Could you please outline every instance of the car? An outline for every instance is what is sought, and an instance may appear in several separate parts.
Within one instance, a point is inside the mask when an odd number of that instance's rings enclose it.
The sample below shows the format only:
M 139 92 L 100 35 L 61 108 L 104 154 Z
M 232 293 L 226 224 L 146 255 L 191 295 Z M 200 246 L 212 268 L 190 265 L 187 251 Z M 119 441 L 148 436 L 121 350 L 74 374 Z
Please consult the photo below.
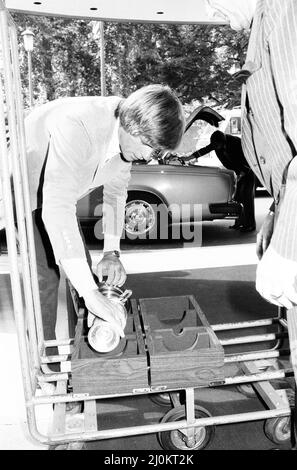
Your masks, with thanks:
M 223 168 L 217 168 L 209 166 L 200 166 L 188 164 L 182 165 L 178 155 L 167 153 L 160 155 L 156 164 L 133 164 L 131 172 L 131 178 L 128 188 L 128 194 L 126 204 L 124 232 L 123 236 L 130 239 L 156 239 L 165 237 L 174 231 L 179 237 L 182 228 L 198 222 L 227 218 L 237 218 L 240 214 L 242 209 L 241 205 L 232 199 L 236 189 L 236 180 L 234 172 Z M 101 218 L 102 214 L 103 188 L 99 187 L 79 201 L 77 207 L 77 214 L 82 227 L 94 224 L 94 233 L 97 238 L 102 238 Z M 216 127 L 224 118 L 209 106 L 200 106 L 193 111 L 186 122 L 185 134 L 194 123 L 200 119 Z

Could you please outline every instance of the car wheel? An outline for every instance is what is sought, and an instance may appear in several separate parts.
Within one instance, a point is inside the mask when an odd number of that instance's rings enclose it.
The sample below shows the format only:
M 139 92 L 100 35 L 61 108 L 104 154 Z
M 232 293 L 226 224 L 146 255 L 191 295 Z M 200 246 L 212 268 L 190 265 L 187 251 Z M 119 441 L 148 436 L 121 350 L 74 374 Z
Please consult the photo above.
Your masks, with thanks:
M 137 194 L 133 195 L 130 195 L 127 200 L 125 210 L 125 222 L 124 229 L 126 238 L 133 240 L 158 240 L 160 235 L 160 223 L 164 228 L 164 224 L 167 224 L 167 231 L 168 229 L 168 215 L 166 207 L 156 198 L 150 195 Z

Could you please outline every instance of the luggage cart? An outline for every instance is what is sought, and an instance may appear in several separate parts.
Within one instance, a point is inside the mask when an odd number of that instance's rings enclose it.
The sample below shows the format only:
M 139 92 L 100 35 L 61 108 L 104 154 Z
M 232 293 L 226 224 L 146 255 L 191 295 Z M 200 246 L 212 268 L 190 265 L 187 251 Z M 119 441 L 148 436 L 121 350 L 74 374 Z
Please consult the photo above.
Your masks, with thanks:
M 129 357 L 133 374 L 130 369 L 127 376 L 118 366 L 120 355 L 115 353 L 117 367 L 114 371 L 112 362 L 108 363 L 109 369 L 104 368 L 109 359 L 98 358 L 88 353 L 82 354 L 81 365 L 77 352 L 86 350 L 85 340 L 78 325 L 74 351 L 75 358 L 72 362 L 72 383 L 74 393 L 88 391 L 94 394 L 101 389 L 108 393 L 104 398 L 110 397 L 114 390 L 118 391 L 117 396 L 124 395 L 125 377 L 134 394 L 148 394 L 152 401 L 170 410 L 166 413 L 158 426 L 169 423 L 179 423 L 184 420 L 189 426 L 189 418 L 194 423 L 193 428 L 181 428 L 164 431 L 162 426 L 158 432 L 159 443 L 165 450 L 199 450 L 209 445 L 213 437 L 215 425 L 266 419 L 264 429 L 267 437 L 276 444 L 286 443 L 290 438 L 290 406 L 286 392 L 291 390 L 286 382 L 293 374 L 289 364 L 285 366 L 278 364 L 278 360 L 289 355 L 288 349 L 280 348 L 282 341 L 286 341 L 287 334 L 281 311 L 278 318 L 210 326 L 193 295 L 132 300 L 132 313 L 138 317 L 134 329 L 140 332 L 137 338 L 140 352 L 145 351 L 148 356 L 148 361 L 142 364 L 142 370 L 138 373 L 134 355 Z M 213 416 L 199 404 L 199 388 L 238 385 L 240 393 L 247 393 L 241 387 L 245 384 L 251 384 L 266 405 L 267 410 L 221 416 Z M 248 329 L 257 332 L 248 336 L 233 336 L 227 339 L 218 339 L 214 331 L 229 332 Z M 274 347 L 268 350 L 250 351 L 245 352 L 242 347 L 269 341 L 275 341 Z M 168 324 L 168 313 L 171 321 L 174 314 L 181 312 L 182 321 L 174 321 L 170 329 L 161 327 Z M 258 330 L 264 327 L 274 326 L 277 332 L 262 334 Z M 227 348 L 236 345 L 240 345 L 241 352 L 227 354 Z M 276 390 L 274 384 L 281 378 L 287 389 Z M 184 315 L 184 312 L 192 314 L 194 309 L 199 321 L 194 326 L 193 317 Z M 193 332 L 198 336 L 198 347 L 182 347 L 194 343 Z M 147 382 L 143 381 L 144 377 L 141 373 L 147 364 L 149 378 Z M 153 432 L 157 428 L 153 425 L 143 427 L 143 433 Z M 117 374 L 122 385 L 117 388 L 117 383 L 112 383 L 112 379 Z M 130 338 L 132 330 L 127 323 L 126 334 Z M 230 365 L 234 372 L 229 375 Z M 78 366 L 79 374 L 75 373 Z
M 55 447 L 78 448 L 87 441 L 153 433 L 158 433 L 161 446 L 167 449 L 202 449 L 210 442 L 215 425 L 261 420 L 271 420 L 267 426 L 272 438 L 277 440 L 287 433 L 287 426 L 291 411 L 287 400 L 275 391 L 271 384 L 274 380 L 287 378 L 293 375 L 292 367 L 266 371 L 257 368 L 257 361 L 277 359 L 290 352 L 281 350 L 280 340 L 286 335 L 287 323 L 283 313 L 275 318 L 242 323 L 208 326 L 208 333 L 215 339 L 219 331 L 255 328 L 276 324 L 280 332 L 268 334 L 255 334 L 238 339 L 217 341 L 218 349 L 227 347 L 230 343 L 245 344 L 276 340 L 276 344 L 272 349 L 224 355 L 219 379 L 198 385 L 194 383 L 177 386 L 150 385 L 117 393 L 74 393 L 72 389 L 72 375 L 71 364 L 74 347 L 78 341 L 79 329 L 74 339 L 44 341 L 38 285 L 25 150 L 25 140 L 16 30 L 13 21 L 4 5 L 0 0 L 0 33 L 3 64 L 0 75 L 0 126 L 1 180 L 4 203 L 10 272 L 15 320 L 18 339 L 28 427 L 32 436 L 37 442 Z M 166 414 L 161 422 L 148 425 L 123 427 L 118 429 L 101 429 L 97 422 L 96 401 L 108 398 L 135 395 L 144 394 L 167 401 L 169 396 L 174 408 Z M 268 409 L 261 411 L 221 416 L 210 416 L 209 412 L 195 403 L 194 391 L 203 386 L 219 386 L 252 383 L 265 400 Z M 47 433 L 41 433 L 38 418 L 38 407 L 43 404 L 50 404 L 54 407 L 51 428 Z M 245 368 L 241 375 L 227 377 L 224 371 L 226 364 L 239 363 Z M 70 347 L 70 354 L 47 355 L 47 349 L 53 346 Z M 73 293 L 75 309 L 77 308 L 78 324 L 82 322 L 85 311 Z M 82 406 L 80 412 L 70 416 L 66 405 L 79 402 Z M 142 331 L 143 350 L 146 360 L 150 357 L 146 341 L 146 331 Z M 53 363 L 61 363 L 61 372 L 53 373 L 49 366 Z M 8 121 L 10 144 L 6 140 L 6 117 Z M 180 391 L 185 391 L 185 403 L 180 403 Z M 145 375 L 151 372 L 149 364 L 145 368 Z
M 126 378 L 132 388 L 113 392 L 114 383 L 105 393 L 96 393 L 96 386 L 104 380 L 109 383 L 110 377 L 98 374 L 96 384 L 88 382 L 90 377 L 86 370 L 82 386 L 82 392 L 74 392 L 75 371 L 54 374 L 49 371 L 39 372 L 38 379 L 41 388 L 43 383 L 56 383 L 53 394 L 35 397 L 32 401 L 33 407 L 41 403 L 52 403 L 54 406 L 52 431 L 46 442 L 53 448 L 62 449 L 78 449 L 87 441 L 156 433 L 161 447 L 166 450 L 200 450 L 206 448 L 214 438 L 215 426 L 227 424 L 261 420 L 265 420 L 264 431 L 267 437 L 275 444 L 283 444 L 289 442 L 291 431 L 290 420 L 291 410 L 286 390 L 275 390 L 274 383 L 279 380 L 287 380 L 294 375 L 291 366 L 285 367 L 276 363 L 281 358 L 288 358 L 289 350 L 277 347 L 281 339 L 286 337 L 285 322 L 275 323 L 282 317 L 263 320 L 231 324 L 214 325 L 209 328 L 214 332 L 216 328 L 221 331 L 243 330 L 247 328 L 255 330 L 255 334 L 248 336 L 234 336 L 228 343 L 247 345 L 273 340 L 277 342 L 272 349 L 225 354 L 226 346 L 224 344 L 223 368 L 219 362 L 216 376 L 207 377 L 197 380 L 197 385 L 173 387 L 169 385 L 153 385 L 140 388 L 133 388 L 134 372 Z M 96 406 L 103 399 L 146 395 L 164 408 L 164 415 L 161 421 L 153 424 L 107 429 L 99 429 Z M 210 412 L 199 404 L 199 389 L 207 387 L 239 386 L 251 384 L 266 405 L 266 410 L 216 416 L 212 416 Z M 73 353 L 68 356 L 41 356 L 42 364 L 48 364 L 56 361 L 69 366 L 77 361 L 79 345 L 83 336 L 81 326 L 86 315 L 84 307 L 78 307 L 78 324 L 72 346 Z M 262 328 L 265 321 L 265 326 L 275 324 L 281 328 L 280 332 L 267 334 L 257 333 L 257 329 Z M 66 404 L 71 402 L 81 403 L 81 410 L 73 415 L 67 414 Z M 142 363 L 141 377 L 147 376 L 147 370 L 153 366 Z M 231 364 L 239 370 L 234 374 L 229 376 L 225 374 Z M 67 342 L 51 341 L 45 346 L 63 345 Z M 144 341 L 148 331 L 139 324 Z M 96 373 L 96 366 L 94 362 L 90 366 Z M 143 352 L 147 353 L 147 345 L 145 341 Z M 218 348 L 225 340 L 218 340 Z M 139 304 L 134 299 L 131 304 Z M 175 302 L 179 298 L 171 297 Z M 139 373 L 135 382 L 138 383 Z M 208 366 L 213 370 L 213 364 Z M 153 299 L 144 299 L 148 302 Z M 116 362 L 120 363 L 117 356 Z M 90 386 L 90 392 L 86 392 Z M 36 431 L 32 434 L 36 436 Z

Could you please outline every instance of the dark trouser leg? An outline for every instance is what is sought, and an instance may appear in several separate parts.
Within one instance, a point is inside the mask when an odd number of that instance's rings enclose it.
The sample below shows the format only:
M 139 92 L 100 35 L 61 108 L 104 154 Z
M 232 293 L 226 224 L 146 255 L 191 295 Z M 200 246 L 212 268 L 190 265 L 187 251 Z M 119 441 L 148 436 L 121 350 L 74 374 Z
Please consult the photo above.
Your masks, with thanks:
M 243 227 L 253 227 L 256 225 L 255 218 L 254 196 L 255 188 L 255 178 L 252 170 L 241 177 L 238 182 L 237 193 L 237 201 L 243 204 L 243 213 L 241 219 L 241 223 Z
M 33 210 L 33 225 L 36 255 L 41 308 L 43 324 L 44 336 L 45 340 L 51 340 L 55 339 L 55 330 L 57 314 L 58 296 L 58 292 L 60 276 L 59 268 L 56 264 L 51 244 L 42 220 L 41 213 L 41 209 Z M 57 354 L 57 348 L 48 348 L 46 353 L 53 354 Z
M 234 195 L 234 200 L 239 203 L 243 205 L 242 198 L 242 190 L 241 179 L 240 179 L 237 174 L 237 180 L 236 191 Z M 244 221 L 244 209 L 242 206 L 242 211 L 240 215 L 236 220 L 233 226 L 230 226 L 230 228 L 235 229 L 239 229 L 242 225 Z
M 244 183 L 243 194 L 243 202 L 245 213 L 245 226 L 256 226 L 255 215 L 255 206 L 254 202 L 255 192 L 255 177 L 252 171 L 251 171 L 246 174 Z

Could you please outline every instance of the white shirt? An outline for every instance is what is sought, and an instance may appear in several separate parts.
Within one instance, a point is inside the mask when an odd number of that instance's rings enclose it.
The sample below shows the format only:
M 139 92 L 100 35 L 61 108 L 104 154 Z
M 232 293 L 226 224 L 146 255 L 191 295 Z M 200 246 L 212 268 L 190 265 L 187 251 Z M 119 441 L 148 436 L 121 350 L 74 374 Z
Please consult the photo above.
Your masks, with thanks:
M 118 122 L 114 114 L 121 97 L 74 97 L 58 99 L 36 108 L 25 118 L 26 143 L 31 204 L 32 210 L 42 206 L 42 217 L 51 242 L 57 264 L 61 264 L 61 260 L 82 259 L 86 262 L 84 245 L 79 232 L 76 213 L 76 202 L 97 186 L 104 186 L 103 222 L 104 234 L 104 251 L 118 250 L 123 227 L 125 205 L 128 183 L 130 178 L 131 164 L 122 161 L 119 155 Z

